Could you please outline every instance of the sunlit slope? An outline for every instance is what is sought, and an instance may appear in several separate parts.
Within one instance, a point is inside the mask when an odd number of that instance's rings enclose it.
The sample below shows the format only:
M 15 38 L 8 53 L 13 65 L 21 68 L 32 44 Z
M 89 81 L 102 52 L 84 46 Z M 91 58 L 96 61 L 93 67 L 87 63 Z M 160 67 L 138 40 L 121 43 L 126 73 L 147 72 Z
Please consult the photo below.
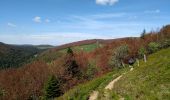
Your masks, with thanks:
M 136 67 L 134 71 L 128 73 L 117 82 L 113 90 L 116 94 L 128 100 L 169 100 L 170 96 L 170 48 L 168 48 L 160 51 L 149 56 L 148 59 L 147 63 L 141 62 L 139 67 L 135 66 Z

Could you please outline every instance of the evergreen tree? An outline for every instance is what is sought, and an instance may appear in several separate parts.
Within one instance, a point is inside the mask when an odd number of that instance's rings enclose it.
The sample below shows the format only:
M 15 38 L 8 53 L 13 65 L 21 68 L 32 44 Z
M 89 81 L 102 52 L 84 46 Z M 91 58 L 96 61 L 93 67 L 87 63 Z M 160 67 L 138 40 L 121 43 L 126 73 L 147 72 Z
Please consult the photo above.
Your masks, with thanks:
M 68 54 L 73 56 L 73 52 L 71 48 L 69 47 L 67 51 L 67 55 Z
M 67 53 L 66 63 L 65 66 L 67 70 L 68 74 L 72 75 L 74 77 L 80 77 L 80 73 L 81 73 L 78 65 L 74 57 L 74 54 L 71 48 L 68 48 Z
M 54 99 L 52 98 L 58 97 L 62 94 L 62 90 L 60 88 L 60 83 L 58 79 L 53 75 L 51 76 L 50 76 L 48 81 L 46 85 L 45 86 L 45 99 L 49 100 L 50 99 Z
M 141 35 L 141 38 L 144 39 L 146 34 L 146 30 L 144 29 Z

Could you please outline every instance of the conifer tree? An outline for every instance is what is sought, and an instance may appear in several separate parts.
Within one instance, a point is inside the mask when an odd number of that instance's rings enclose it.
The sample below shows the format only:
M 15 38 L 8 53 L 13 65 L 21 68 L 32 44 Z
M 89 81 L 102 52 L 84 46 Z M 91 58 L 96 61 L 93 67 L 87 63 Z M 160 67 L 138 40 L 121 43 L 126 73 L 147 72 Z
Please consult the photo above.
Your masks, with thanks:
M 67 51 L 67 55 L 68 54 L 73 56 L 73 52 L 71 48 L 69 47 Z
M 67 70 L 68 74 L 72 75 L 74 77 L 80 77 L 80 73 L 81 73 L 78 65 L 75 59 L 74 54 L 71 48 L 68 48 L 67 53 L 66 63 L 65 66 Z
M 50 76 L 48 81 L 46 85 L 45 86 L 45 99 L 49 100 L 50 99 L 54 99 L 52 98 L 58 97 L 62 94 L 62 90 L 60 88 L 60 83 L 58 79 L 53 75 L 51 76 Z
M 144 29 L 141 35 L 141 38 L 144 39 L 146 34 L 146 30 Z

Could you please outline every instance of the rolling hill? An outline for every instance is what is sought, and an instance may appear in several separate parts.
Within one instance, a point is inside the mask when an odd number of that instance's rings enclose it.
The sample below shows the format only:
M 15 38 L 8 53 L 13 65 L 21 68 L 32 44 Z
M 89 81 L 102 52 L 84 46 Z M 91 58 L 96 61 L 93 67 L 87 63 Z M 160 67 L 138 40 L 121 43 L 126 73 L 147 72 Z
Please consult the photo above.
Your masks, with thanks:
M 26 63 L 30 61 L 32 57 L 33 58 L 34 58 L 34 54 L 35 55 L 41 51 L 41 50 L 36 47 L 29 45 L 12 45 L 1 43 L 0 44 L 0 69 L 12 67 L 17 67 L 21 66 Z
M 92 39 L 88 40 L 84 40 L 70 43 L 59 46 L 55 47 L 57 51 L 58 50 L 65 49 L 69 47 L 73 47 L 78 46 L 87 45 L 99 43 L 100 44 L 105 44 L 113 42 L 115 39 L 106 39 L 108 40 L 100 39 Z
M 160 51 L 149 56 L 148 59 L 147 63 L 145 63 L 142 61 L 141 60 L 140 65 L 138 68 L 136 64 L 135 66 L 135 70 L 124 75 L 115 85 L 115 86 L 112 91 L 114 91 L 117 96 L 130 100 L 168 100 L 170 97 L 170 48 L 168 48 Z
M 44 51 L 37 55 L 39 51 L 36 46 L 24 45 L 21 46 L 17 45 L 11 45 L 0 43 L 0 48 L 1 64 L 5 65 L 5 69 L 10 66 L 13 67 L 23 66 L 15 69 L 11 68 L 3 70 L 0 70 L 0 99 L 4 100 L 11 99 L 41 99 L 46 96 L 46 91 L 44 90 L 46 83 L 50 83 L 48 77 L 53 76 L 57 78 L 58 89 L 62 91 L 61 94 L 57 94 L 61 100 L 87 100 L 90 96 L 93 91 L 97 90 L 99 94 L 98 95 L 98 99 L 104 100 L 102 95 L 105 94 L 104 88 L 113 80 L 118 78 L 122 73 L 127 72 L 127 74 L 123 75 L 117 83 L 112 91 L 108 92 L 107 96 L 111 99 L 143 99 L 167 99 L 169 96 L 169 90 L 161 90 L 163 85 L 166 89 L 169 85 L 168 76 L 169 68 L 166 66 L 169 66 L 169 49 L 164 49 L 170 47 L 170 30 L 170 25 L 163 27 L 160 31 L 147 33 L 142 37 L 135 37 L 125 38 L 106 40 L 90 40 L 80 41 L 64 45 L 48 49 Z M 141 52 L 149 55 L 147 64 L 140 61 L 140 67 L 135 67 L 133 71 L 129 73 L 128 62 L 129 59 L 141 59 Z M 152 85 L 156 86 L 151 92 L 147 89 L 151 89 Z M 158 50 L 162 50 L 150 56 L 150 54 Z M 143 84 L 141 85 L 139 84 L 142 79 Z M 159 83 L 158 80 L 166 83 Z M 79 75 L 75 75 L 75 73 L 79 73 Z M 158 86 L 154 85 L 158 82 Z M 71 50 L 66 48 L 71 47 Z M 50 46 L 46 46 L 44 47 L 52 47 Z M 32 59 L 35 55 L 35 59 Z M 124 62 L 125 66 L 122 66 Z M 126 84 L 123 84 L 125 80 Z M 124 89 L 128 87 L 128 90 Z M 163 91 L 160 94 L 159 91 Z M 45 46 L 38 46 L 43 47 Z
M 62 96 L 56 99 L 57 100 L 87 100 L 92 92 L 97 89 L 99 92 L 98 96 L 97 96 L 96 100 L 121 100 L 119 99 L 128 100 L 169 100 L 170 96 L 170 68 L 170 48 L 168 48 L 157 52 L 151 55 L 149 55 L 147 63 L 144 63 L 141 59 L 139 68 L 135 63 L 133 71 L 127 71 L 130 69 L 120 69 L 107 74 L 99 78 L 97 78 L 87 83 L 83 84 L 81 84 L 67 92 Z M 113 90 L 108 90 L 107 99 L 104 91 L 104 87 L 108 85 L 111 80 L 113 80 L 121 74 L 124 76 L 122 76 L 115 84 L 113 88 Z M 126 72 L 126 74 L 122 74 L 123 72 Z

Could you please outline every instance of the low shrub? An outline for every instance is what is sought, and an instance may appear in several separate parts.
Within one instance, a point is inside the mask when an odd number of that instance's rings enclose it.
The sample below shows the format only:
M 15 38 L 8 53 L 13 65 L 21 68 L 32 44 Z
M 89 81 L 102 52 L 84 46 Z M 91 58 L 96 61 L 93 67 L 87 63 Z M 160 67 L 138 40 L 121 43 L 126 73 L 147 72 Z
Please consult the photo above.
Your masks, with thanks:
M 153 53 L 159 50 L 160 46 L 161 45 L 155 42 L 150 42 L 148 45 L 148 51 L 149 53 Z

